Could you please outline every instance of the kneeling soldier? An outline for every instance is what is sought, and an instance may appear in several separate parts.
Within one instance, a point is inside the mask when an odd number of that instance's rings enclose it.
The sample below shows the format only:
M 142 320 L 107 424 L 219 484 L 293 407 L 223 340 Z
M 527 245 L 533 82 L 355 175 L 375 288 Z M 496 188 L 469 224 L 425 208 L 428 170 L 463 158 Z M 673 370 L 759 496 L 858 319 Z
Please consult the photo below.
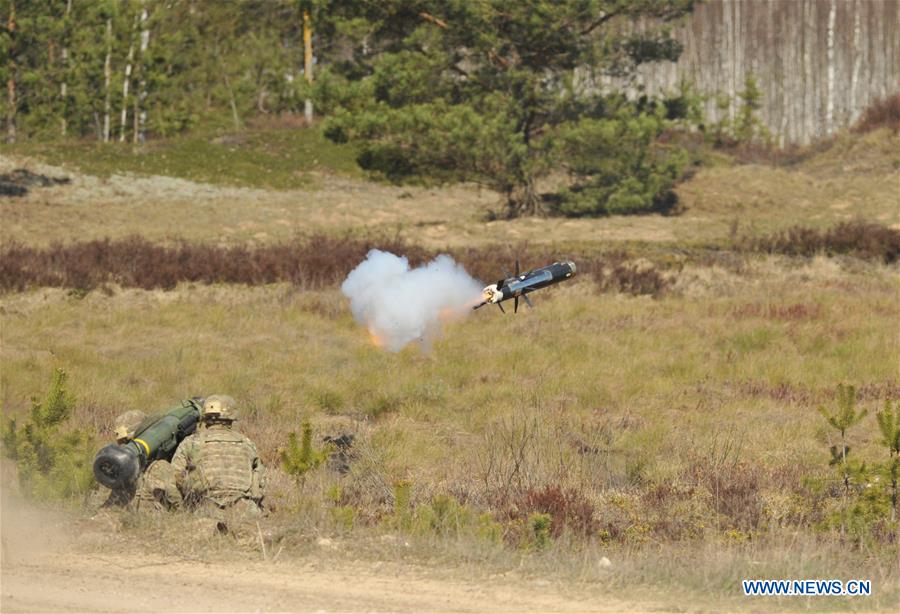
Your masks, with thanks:
M 235 402 L 230 396 L 214 395 L 205 400 L 201 413 L 201 425 L 197 432 L 183 440 L 175 452 L 172 462 L 181 492 L 187 507 L 204 508 L 218 516 L 221 510 L 230 510 L 242 514 L 255 515 L 260 513 L 265 483 L 265 470 L 253 442 L 233 428 L 233 423 L 237 418 Z

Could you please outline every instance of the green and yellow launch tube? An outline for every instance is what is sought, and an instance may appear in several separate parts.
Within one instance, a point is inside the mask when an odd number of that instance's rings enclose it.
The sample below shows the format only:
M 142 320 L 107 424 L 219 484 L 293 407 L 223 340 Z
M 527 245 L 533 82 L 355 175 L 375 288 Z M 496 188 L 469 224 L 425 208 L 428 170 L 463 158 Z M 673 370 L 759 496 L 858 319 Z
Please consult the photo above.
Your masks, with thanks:
M 195 431 L 200 417 L 202 399 L 193 398 L 182 402 L 180 406 L 159 413 L 145 420 L 136 430 L 134 438 L 124 444 L 110 444 L 98 451 L 93 464 L 93 473 L 100 484 L 112 489 L 122 489 L 134 485 L 140 475 L 152 461 L 163 459 L 170 460 L 180 442 Z

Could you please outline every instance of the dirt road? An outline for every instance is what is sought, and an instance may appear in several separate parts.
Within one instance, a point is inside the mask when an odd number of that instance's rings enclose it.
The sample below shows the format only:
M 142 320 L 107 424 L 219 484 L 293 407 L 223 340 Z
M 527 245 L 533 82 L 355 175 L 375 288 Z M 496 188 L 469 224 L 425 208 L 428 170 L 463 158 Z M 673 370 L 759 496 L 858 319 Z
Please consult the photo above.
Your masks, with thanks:
M 427 577 L 411 568 L 373 569 L 355 565 L 326 570 L 290 563 L 200 563 L 121 555 L 66 554 L 2 567 L 2 612 L 120 612 L 124 610 L 145 612 L 271 612 L 294 611 L 319 612 L 420 612 L 446 611 L 465 612 L 538 612 L 635 611 L 634 605 L 614 600 L 592 600 L 568 597 L 549 587 L 506 583 L 474 578 L 468 581 L 452 581 Z
M 317 558 L 314 554 L 298 559 L 263 560 L 259 552 L 247 552 L 245 561 L 234 551 L 227 560 L 217 560 L 214 552 L 200 559 L 163 557 L 158 550 L 174 551 L 171 545 L 149 543 L 141 546 L 136 539 L 112 540 L 108 548 L 91 537 L 104 534 L 101 527 L 88 526 L 69 515 L 34 508 L 7 494 L 0 497 L 2 552 L 0 559 L 0 609 L 3 613 L 32 612 L 292 612 L 606 612 L 639 611 L 659 604 L 636 605 L 613 599 L 599 599 L 540 581 L 506 577 L 466 577 L 462 571 L 418 567 L 398 562 L 375 563 Z

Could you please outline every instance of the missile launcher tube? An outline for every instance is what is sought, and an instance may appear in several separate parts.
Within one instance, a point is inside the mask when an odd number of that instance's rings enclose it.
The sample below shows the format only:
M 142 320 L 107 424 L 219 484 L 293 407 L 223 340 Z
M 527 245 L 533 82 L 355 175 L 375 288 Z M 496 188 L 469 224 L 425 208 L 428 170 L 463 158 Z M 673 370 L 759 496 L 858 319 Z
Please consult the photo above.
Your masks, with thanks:
M 93 465 L 94 474 L 98 482 L 111 489 L 122 489 L 133 485 L 151 462 L 161 459 L 171 459 L 179 443 L 186 437 L 195 431 L 199 420 L 202 401 L 191 399 L 183 401 L 181 405 L 166 411 L 154 420 L 145 421 L 135 434 L 134 439 L 123 444 L 110 444 L 101 449 L 96 455 Z

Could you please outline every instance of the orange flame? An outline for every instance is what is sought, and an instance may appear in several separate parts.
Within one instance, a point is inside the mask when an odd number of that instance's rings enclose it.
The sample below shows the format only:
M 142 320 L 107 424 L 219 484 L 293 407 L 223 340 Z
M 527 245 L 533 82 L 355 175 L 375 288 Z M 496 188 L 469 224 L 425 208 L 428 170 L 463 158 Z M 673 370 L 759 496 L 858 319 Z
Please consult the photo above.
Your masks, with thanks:
M 481 302 L 481 296 L 460 305 L 442 308 L 438 313 L 438 319 L 441 324 L 446 324 L 460 319 L 466 315 L 472 308 Z M 384 336 L 376 331 L 373 322 L 369 321 L 366 326 L 368 335 L 369 342 L 376 347 L 383 349 L 387 347 L 388 341 Z
M 367 328 L 368 328 L 369 339 L 372 344 L 379 348 L 384 348 L 386 344 L 386 340 L 376 332 L 373 329 L 370 324 Z

